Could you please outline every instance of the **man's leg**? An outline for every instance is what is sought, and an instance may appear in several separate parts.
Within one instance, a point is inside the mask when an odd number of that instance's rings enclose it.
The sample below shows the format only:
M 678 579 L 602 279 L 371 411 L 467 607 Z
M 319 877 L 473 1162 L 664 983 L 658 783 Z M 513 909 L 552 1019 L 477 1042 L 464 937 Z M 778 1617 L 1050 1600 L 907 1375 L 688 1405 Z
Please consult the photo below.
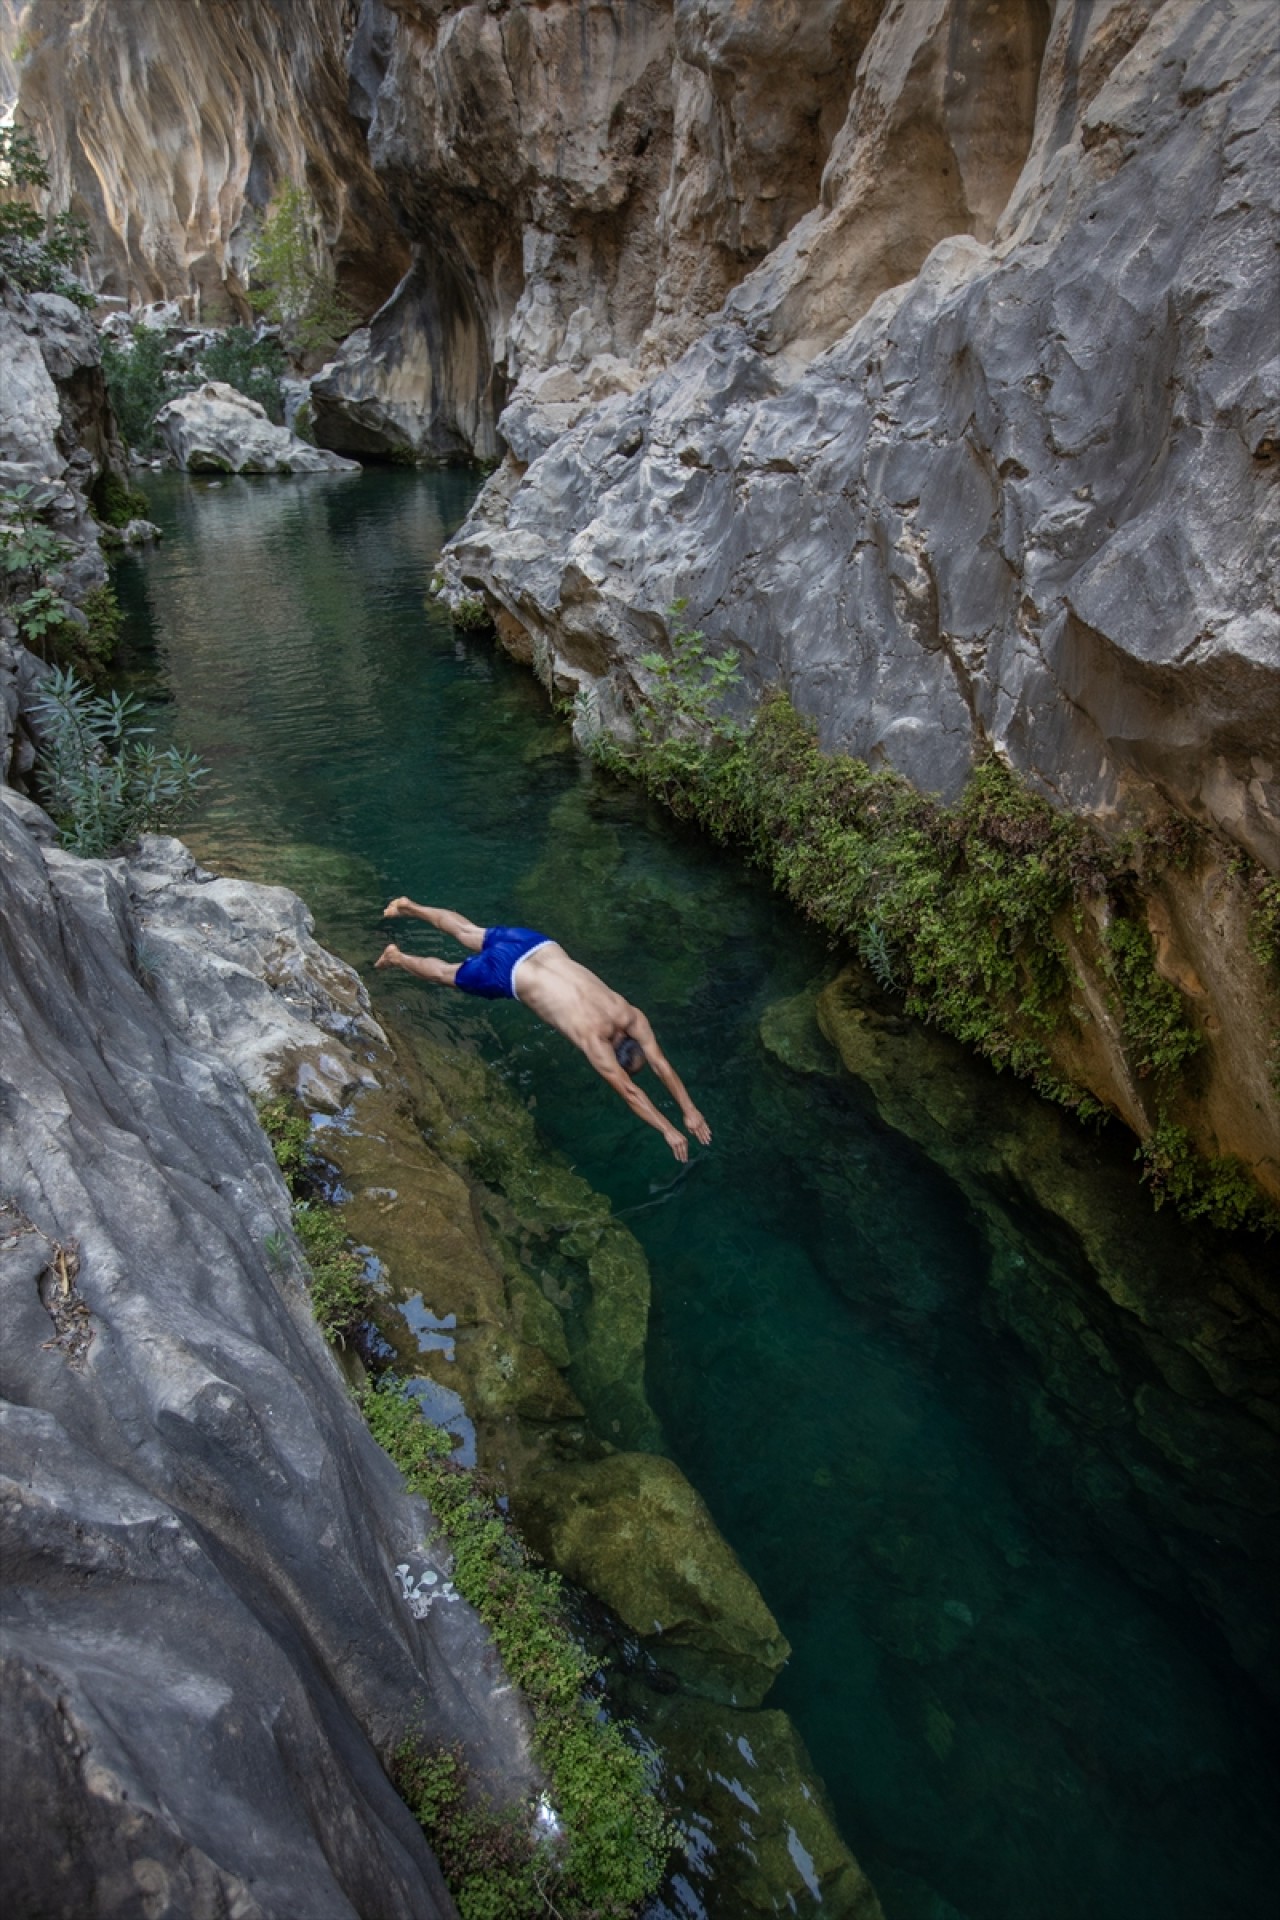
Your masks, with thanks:
M 450 910 L 418 905 L 405 896 L 392 900 L 384 911 L 383 918 L 414 917 L 427 922 L 455 939 L 471 951 L 478 952 L 482 949 L 485 930 L 461 915 Z
M 404 954 L 395 944 L 388 944 L 374 965 L 378 968 L 398 967 L 415 976 L 434 984 L 453 985 L 461 963 L 448 963 L 432 957 L 420 957 Z

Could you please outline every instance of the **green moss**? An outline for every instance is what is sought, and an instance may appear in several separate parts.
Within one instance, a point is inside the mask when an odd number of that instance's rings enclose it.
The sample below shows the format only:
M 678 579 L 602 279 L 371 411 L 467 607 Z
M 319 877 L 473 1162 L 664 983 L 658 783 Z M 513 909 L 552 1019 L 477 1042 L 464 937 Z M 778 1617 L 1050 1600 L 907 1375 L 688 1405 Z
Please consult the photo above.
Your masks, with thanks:
M 93 488 L 91 504 L 97 518 L 106 528 L 122 528 L 134 519 L 147 517 L 150 505 L 145 494 L 129 486 L 110 470 L 105 470 Z
M 351 1248 L 341 1210 L 317 1196 L 317 1160 L 310 1147 L 310 1126 L 304 1113 L 287 1096 L 279 1095 L 258 1104 L 258 1115 L 291 1194 L 293 1226 L 306 1258 L 313 1314 L 330 1344 L 344 1346 L 368 1317 L 369 1301 L 360 1256 Z
M 513 1834 L 485 1815 L 476 1828 L 455 1769 L 409 1743 L 397 1757 L 397 1778 L 442 1858 L 456 1858 L 458 1877 L 449 1880 L 464 1920 L 517 1920 L 550 1912 L 579 1920 L 632 1914 L 658 1887 L 673 1833 L 650 1787 L 648 1764 L 618 1723 L 604 1719 L 588 1688 L 594 1662 L 570 1633 L 560 1611 L 560 1581 L 530 1564 L 517 1536 L 467 1475 L 449 1464 L 450 1439 L 423 1419 L 416 1402 L 397 1384 L 385 1381 L 366 1391 L 361 1402 L 375 1437 L 400 1467 L 412 1489 L 426 1498 L 454 1556 L 454 1584 L 486 1623 L 512 1680 L 523 1690 L 534 1712 L 536 1755 L 550 1778 L 552 1798 L 564 1831 L 553 1852 L 524 1838 L 524 1861 L 512 1852 Z M 475 1875 L 473 1848 L 495 1855 L 497 1878 Z

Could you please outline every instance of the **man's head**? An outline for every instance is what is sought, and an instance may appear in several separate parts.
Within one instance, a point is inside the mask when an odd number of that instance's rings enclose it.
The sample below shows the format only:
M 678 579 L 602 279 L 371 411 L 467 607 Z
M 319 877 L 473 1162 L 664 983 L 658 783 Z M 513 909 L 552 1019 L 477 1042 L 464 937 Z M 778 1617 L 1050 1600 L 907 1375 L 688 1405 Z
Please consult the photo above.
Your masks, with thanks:
M 614 1050 L 616 1058 L 623 1069 L 634 1077 L 646 1066 L 647 1060 L 643 1050 L 639 1043 L 629 1036 L 624 1036 L 614 1042 Z

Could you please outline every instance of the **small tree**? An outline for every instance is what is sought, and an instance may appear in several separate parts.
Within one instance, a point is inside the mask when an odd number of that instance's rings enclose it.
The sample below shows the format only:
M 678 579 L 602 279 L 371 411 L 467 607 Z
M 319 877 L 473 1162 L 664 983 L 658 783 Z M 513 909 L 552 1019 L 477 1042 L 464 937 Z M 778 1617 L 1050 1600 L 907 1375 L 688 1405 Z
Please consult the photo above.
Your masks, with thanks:
M 94 296 L 74 272 L 87 250 L 89 237 L 87 223 L 65 210 L 48 217 L 31 204 L 30 193 L 49 191 L 49 170 L 32 136 L 21 128 L 0 125 L 0 265 L 23 290 L 56 292 L 87 309 L 95 304 Z
M 315 240 L 316 210 L 308 195 L 297 185 L 287 184 L 279 190 L 268 211 L 250 259 L 250 272 L 256 283 L 249 291 L 250 304 L 270 323 L 279 327 L 286 348 L 295 359 L 331 347 L 355 326 L 358 318 L 337 292 L 330 269 Z

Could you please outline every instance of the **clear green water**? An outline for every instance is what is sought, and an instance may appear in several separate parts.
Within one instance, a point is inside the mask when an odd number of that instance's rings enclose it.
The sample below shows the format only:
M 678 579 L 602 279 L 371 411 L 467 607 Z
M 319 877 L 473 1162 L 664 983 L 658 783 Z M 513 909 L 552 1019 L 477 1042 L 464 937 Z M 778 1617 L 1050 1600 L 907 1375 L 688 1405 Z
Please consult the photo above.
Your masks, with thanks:
M 770 1701 L 791 1713 L 823 1777 L 845 1837 L 876 1882 L 890 1920 L 1125 1920 L 1269 1914 L 1277 1859 L 1276 1762 L 1260 1697 L 1227 1646 L 1254 1660 L 1277 1592 L 1262 1554 L 1266 1429 L 1221 1398 L 1161 1330 L 1139 1339 L 1135 1316 L 1103 1297 L 1075 1236 L 1044 1214 L 1013 1176 L 976 1206 L 963 1155 L 985 1153 L 984 1114 L 1020 1097 L 971 1066 L 948 1066 L 973 1092 L 956 1159 L 941 1167 L 887 1125 L 859 1081 L 785 1065 L 760 1043 L 761 1014 L 833 973 L 837 959 L 747 872 L 580 763 L 530 675 L 423 607 L 423 587 L 473 488 L 462 475 L 368 474 L 349 482 L 158 482 L 152 509 L 169 537 L 118 575 L 134 634 L 131 667 L 172 728 L 215 768 L 192 836 L 205 858 L 298 886 L 315 910 L 321 938 L 370 963 L 384 938 L 379 909 L 392 893 L 546 927 L 645 1009 L 716 1134 L 681 1182 L 659 1136 L 633 1122 L 578 1056 L 521 1010 L 364 975 L 408 1019 L 484 1053 L 529 1100 L 547 1137 L 629 1216 L 654 1272 L 648 1389 L 672 1448 L 781 1621 L 795 1652 Z M 1195 1314 L 1195 1288 L 1259 1292 L 1262 1258 L 1179 1232 L 1132 1188 L 1127 1152 L 1065 1129 L 1062 1150 L 1096 1185 L 1108 1235 L 1167 1290 L 1172 1312 Z M 449 951 L 424 930 L 417 951 Z

